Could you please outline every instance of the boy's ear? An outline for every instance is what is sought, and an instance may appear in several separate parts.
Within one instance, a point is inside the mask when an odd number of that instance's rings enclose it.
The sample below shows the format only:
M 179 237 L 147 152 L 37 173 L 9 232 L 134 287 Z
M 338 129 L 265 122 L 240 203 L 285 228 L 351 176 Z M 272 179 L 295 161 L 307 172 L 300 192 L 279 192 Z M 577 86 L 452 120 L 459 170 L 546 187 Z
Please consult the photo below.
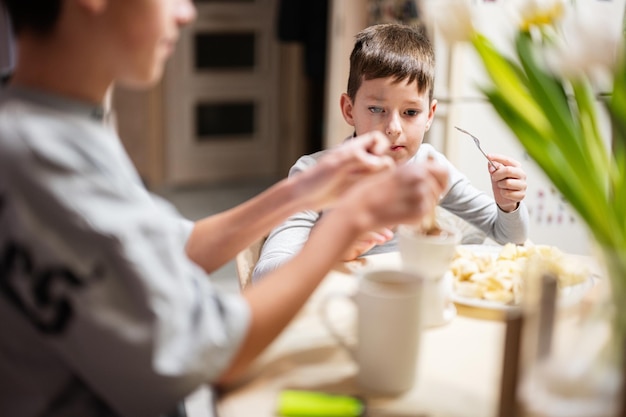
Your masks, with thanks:
M 354 107 L 352 101 L 349 96 L 345 93 L 343 93 L 340 100 L 340 103 L 342 114 L 346 122 L 351 126 L 355 126 L 353 115 L 353 109 Z
M 429 112 L 428 117 L 427 125 L 427 130 L 428 130 L 433 122 L 434 118 L 434 116 L 437 106 L 437 100 L 435 99 L 433 99 L 430 104 Z

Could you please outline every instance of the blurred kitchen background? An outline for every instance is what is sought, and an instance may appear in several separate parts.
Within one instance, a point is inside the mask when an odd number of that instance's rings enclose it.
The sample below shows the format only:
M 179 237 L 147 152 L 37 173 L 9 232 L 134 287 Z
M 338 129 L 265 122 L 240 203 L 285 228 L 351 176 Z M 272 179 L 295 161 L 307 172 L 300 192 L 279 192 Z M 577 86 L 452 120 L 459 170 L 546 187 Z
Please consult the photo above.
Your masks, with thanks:
M 198 19 L 192 26 L 184 29 L 175 55 L 171 59 L 163 82 L 148 92 L 134 92 L 118 89 L 113 93 L 113 104 L 121 137 L 148 187 L 170 199 L 186 216 L 196 218 L 228 208 L 254 195 L 284 176 L 298 156 L 337 144 L 352 132 L 340 115 L 339 98 L 347 83 L 348 61 L 355 34 L 369 24 L 396 20 L 419 25 L 424 17 L 415 0 L 197 0 Z M 555 245 L 569 252 L 587 254 L 590 250 L 586 231 L 567 205 L 524 152 L 481 95 L 477 87 L 482 78 L 481 67 L 469 48 L 447 45 L 437 33 L 432 33 L 437 55 L 437 72 L 435 95 L 439 102 L 435 122 L 426 139 L 447 155 L 479 187 L 491 193 L 486 164 L 469 138 L 452 129 L 456 124 L 479 137 L 487 152 L 507 154 L 521 161 L 527 171 L 529 186 L 527 200 L 532 220 L 531 241 Z M 497 43 L 509 30 L 501 17 L 508 0 L 472 0 L 482 29 Z M 606 24 L 622 24 L 625 0 L 577 0 L 592 2 L 598 7 L 614 8 L 616 21 Z M 234 282 L 234 266 L 230 264 L 216 276 L 224 276 L 228 286 Z

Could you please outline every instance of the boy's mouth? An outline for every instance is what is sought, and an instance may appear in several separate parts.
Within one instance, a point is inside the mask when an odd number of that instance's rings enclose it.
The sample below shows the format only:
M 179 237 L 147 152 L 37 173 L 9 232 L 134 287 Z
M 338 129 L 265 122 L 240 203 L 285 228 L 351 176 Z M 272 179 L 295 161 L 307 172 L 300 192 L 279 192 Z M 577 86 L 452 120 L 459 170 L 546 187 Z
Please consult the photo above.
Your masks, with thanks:
M 396 152 L 405 148 L 404 146 L 398 145 L 394 145 L 390 147 L 390 148 L 392 152 Z

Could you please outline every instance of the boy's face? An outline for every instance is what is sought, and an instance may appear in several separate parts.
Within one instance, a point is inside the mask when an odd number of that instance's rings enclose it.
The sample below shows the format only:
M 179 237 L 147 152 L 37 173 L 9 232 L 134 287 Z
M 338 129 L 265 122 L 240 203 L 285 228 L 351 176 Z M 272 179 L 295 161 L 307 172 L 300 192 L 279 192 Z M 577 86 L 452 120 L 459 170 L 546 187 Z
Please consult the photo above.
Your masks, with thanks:
M 174 50 L 179 34 L 180 27 L 191 22 L 195 18 L 196 12 L 191 0 L 109 0 L 107 8 L 104 12 L 111 27 L 113 47 L 113 55 L 116 63 L 115 76 L 117 80 L 124 84 L 132 86 L 144 86 L 153 84 L 160 79 L 167 59 Z
M 424 135 L 432 123 L 436 106 L 436 100 L 429 102 L 428 90 L 419 94 L 416 81 L 409 84 L 406 80 L 398 83 L 393 77 L 363 80 L 353 103 L 347 94 L 343 94 L 341 100 L 342 113 L 347 123 L 354 127 L 357 135 L 376 130 L 384 133 L 391 143 L 388 153 L 398 165 L 407 161 L 416 154 L 423 140 Z

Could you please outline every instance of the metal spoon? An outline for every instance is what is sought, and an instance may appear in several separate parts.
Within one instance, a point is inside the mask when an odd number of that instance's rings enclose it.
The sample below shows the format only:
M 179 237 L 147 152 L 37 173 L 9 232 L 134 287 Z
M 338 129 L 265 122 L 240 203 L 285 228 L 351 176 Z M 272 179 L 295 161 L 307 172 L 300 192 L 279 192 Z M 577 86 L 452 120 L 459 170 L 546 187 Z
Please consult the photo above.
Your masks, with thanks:
M 470 136 L 473 140 L 475 144 L 480 151 L 485 157 L 493 168 L 495 170 L 497 170 L 497 168 L 493 161 L 488 157 L 481 147 L 479 139 L 467 131 L 458 127 L 455 126 L 456 129 Z

